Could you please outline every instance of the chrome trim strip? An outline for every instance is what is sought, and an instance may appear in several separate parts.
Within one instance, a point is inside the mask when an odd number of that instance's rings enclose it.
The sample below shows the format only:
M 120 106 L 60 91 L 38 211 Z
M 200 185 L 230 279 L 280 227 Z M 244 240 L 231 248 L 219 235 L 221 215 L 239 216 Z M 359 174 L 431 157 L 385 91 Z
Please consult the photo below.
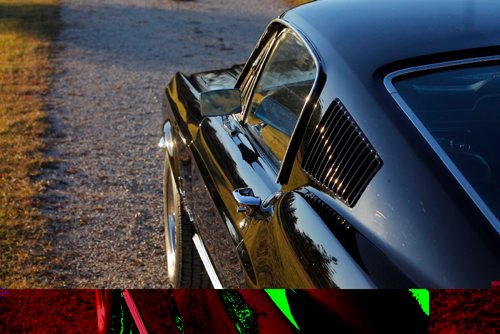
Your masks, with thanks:
M 281 24 L 295 33 L 304 44 L 312 57 L 315 63 L 316 67 L 316 73 L 315 77 L 314 82 L 306 98 L 306 101 L 302 107 L 289 140 L 284 154 L 283 159 L 280 164 L 275 181 L 278 184 L 282 176 L 284 162 L 287 162 L 286 158 L 289 154 L 290 145 L 294 139 L 294 137 L 296 141 L 295 134 L 298 125 L 301 121 L 304 116 L 304 111 L 308 105 L 313 102 L 317 103 L 317 100 L 311 102 L 312 95 L 318 88 L 319 80 L 320 76 L 324 71 L 322 62 L 318 53 L 311 42 L 303 33 L 300 29 L 289 22 L 284 20 L 281 17 L 272 21 L 273 22 L 277 22 Z M 287 161 L 293 164 L 294 159 L 291 161 Z
M 166 148 L 167 146 L 165 142 L 165 140 L 163 136 L 162 136 L 159 141 L 158 146 L 160 148 Z
M 428 70 L 469 64 L 500 60 L 500 56 L 490 56 L 486 57 L 472 58 L 412 67 L 405 69 L 396 71 L 389 74 L 384 78 L 384 85 L 399 106 L 424 138 L 457 180 L 464 190 L 500 235 L 500 221 L 482 199 L 458 168 L 448 156 L 424 125 L 415 114 L 410 107 L 400 95 L 393 84 L 393 80 L 397 77 L 406 74 Z
M 170 123 L 170 121 L 166 121 L 163 127 L 163 134 L 159 142 L 158 147 L 162 148 L 166 148 L 169 155 L 173 157 L 173 150 L 174 144 L 172 136 L 172 127 Z
M 222 285 L 217 275 L 214 267 L 210 259 L 202 241 L 198 234 L 194 234 L 192 239 L 201 259 L 214 288 L 217 289 L 223 289 Z
M 306 98 L 306 101 L 301 109 L 292 133 L 286 147 L 285 153 L 278 169 L 277 170 L 275 164 L 266 157 L 266 161 L 270 162 L 269 165 L 276 173 L 275 183 L 276 181 L 278 183 L 281 177 L 283 166 L 287 156 L 291 142 L 293 141 L 297 126 L 301 122 L 301 118 L 303 117 L 306 106 L 311 103 L 312 94 L 318 89 L 318 84 L 320 76 L 324 71 L 321 59 L 318 53 L 311 42 L 303 33 L 300 29 L 289 22 L 279 17 L 274 19 L 268 24 L 264 33 L 259 40 L 258 45 L 263 42 L 270 27 L 276 24 L 278 24 L 282 26 L 274 37 L 272 35 L 265 41 L 266 43 L 272 38 L 274 38 L 271 45 L 268 50 L 265 50 L 265 45 L 261 51 L 267 52 L 266 53 L 263 60 L 260 64 L 260 67 L 253 72 L 257 75 L 257 77 L 248 95 L 250 99 L 252 97 L 261 75 L 264 67 L 269 59 L 269 53 L 274 50 L 276 40 L 281 33 L 286 29 L 292 31 L 305 46 L 314 61 L 316 66 L 316 70 L 314 82 Z M 241 119 L 237 118 L 243 125 L 247 117 L 248 111 L 248 105 L 245 105 Z M 257 54 L 254 63 L 260 58 L 260 54 Z M 287 162 L 293 164 L 293 159 Z M 241 78 L 237 78 L 239 83 Z M 251 101 L 242 101 L 246 103 Z

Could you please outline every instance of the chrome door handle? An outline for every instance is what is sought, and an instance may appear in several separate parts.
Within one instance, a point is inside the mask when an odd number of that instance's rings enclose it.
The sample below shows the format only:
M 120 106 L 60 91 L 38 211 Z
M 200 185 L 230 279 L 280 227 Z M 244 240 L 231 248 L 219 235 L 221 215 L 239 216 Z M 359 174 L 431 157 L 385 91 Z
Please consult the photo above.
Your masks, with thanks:
M 245 212 L 249 217 L 257 213 L 261 216 L 268 216 L 272 215 L 273 211 L 273 206 L 279 199 L 284 194 L 280 191 L 276 192 L 272 194 L 262 202 L 261 198 L 256 196 L 251 188 L 238 188 L 233 191 L 233 196 L 238 204 L 237 212 Z
M 247 212 L 248 208 L 254 209 L 260 207 L 261 202 L 260 198 L 255 196 L 251 188 L 238 188 L 233 191 L 233 196 L 236 200 L 238 204 L 237 212 Z

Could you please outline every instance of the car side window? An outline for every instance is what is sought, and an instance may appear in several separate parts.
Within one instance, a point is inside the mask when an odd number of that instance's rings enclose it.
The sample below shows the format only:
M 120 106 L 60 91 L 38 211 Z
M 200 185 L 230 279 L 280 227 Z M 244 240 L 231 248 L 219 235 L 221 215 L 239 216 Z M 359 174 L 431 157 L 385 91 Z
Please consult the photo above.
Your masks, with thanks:
M 252 135 L 270 154 L 275 162 L 279 165 L 283 159 L 292 133 L 294 129 L 301 111 L 312 88 L 316 74 L 316 64 L 313 57 L 305 45 L 291 29 L 285 29 L 279 36 L 262 69 L 251 97 L 245 122 L 246 126 Z
M 251 69 L 249 71 L 245 77 L 240 87 L 241 94 L 242 98 L 242 109 L 243 111 L 247 109 L 247 105 L 249 101 L 250 95 L 255 84 L 257 77 L 258 68 L 262 65 L 262 63 L 269 51 L 276 36 L 272 35 L 268 40 L 264 47 L 262 49 L 259 55 L 252 65 Z

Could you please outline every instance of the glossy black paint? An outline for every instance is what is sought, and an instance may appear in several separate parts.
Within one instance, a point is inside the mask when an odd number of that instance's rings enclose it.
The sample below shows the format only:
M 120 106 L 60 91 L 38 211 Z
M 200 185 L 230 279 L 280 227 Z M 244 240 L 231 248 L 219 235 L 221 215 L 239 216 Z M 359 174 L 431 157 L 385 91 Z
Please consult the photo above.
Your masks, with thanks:
M 239 251 L 250 287 L 288 287 L 297 288 L 320 287 L 362 288 L 379 287 L 475 288 L 488 286 L 500 277 L 500 242 L 498 233 L 394 101 L 383 84 L 384 77 L 395 70 L 449 60 L 500 54 L 500 4 L 484 1 L 454 1 L 383 1 L 374 6 L 370 1 L 362 2 L 318 1 L 289 11 L 270 25 L 244 68 L 238 67 L 186 77 L 178 73 L 167 88 L 164 119 L 172 120 L 181 140 L 176 144 L 188 148 L 199 167 L 208 190 Z M 240 123 L 242 115 L 228 118 L 242 131 L 233 137 L 224 129 L 222 117 L 201 119 L 198 99 L 199 91 L 244 86 L 246 76 L 259 71 L 255 66 L 268 39 L 285 26 L 291 27 L 306 40 L 320 63 L 319 80 L 299 120 L 280 171 L 273 169 L 258 146 Z M 301 167 L 308 141 L 320 119 L 335 99 L 341 101 L 385 162 L 353 208 L 349 208 L 307 177 Z M 283 192 L 270 219 L 259 220 L 237 212 L 237 204 L 231 194 L 233 189 L 249 186 L 263 200 L 277 191 Z

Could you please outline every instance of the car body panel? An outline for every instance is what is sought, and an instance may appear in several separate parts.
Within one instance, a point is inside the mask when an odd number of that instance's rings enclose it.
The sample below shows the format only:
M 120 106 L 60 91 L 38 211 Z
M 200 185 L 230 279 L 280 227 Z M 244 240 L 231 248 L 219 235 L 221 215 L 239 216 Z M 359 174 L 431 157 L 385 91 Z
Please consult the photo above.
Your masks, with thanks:
M 217 204 L 218 210 L 225 221 L 230 222 L 229 230 L 235 245 L 242 247 L 241 243 L 245 236 L 242 229 L 242 223 L 245 219 L 244 213 L 237 213 L 238 205 L 232 195 L 233 190 L 244 187 L 251 187 L 254 191 L 256 196 L 266 197 L 274 191 L 268 185 L 273 184 L 275 176 L 272 169 L 263 161 L 248 141 L 238 135 L 232 136 L 226 131 L 220 118 L 207 118 L 202 123 L 198 135 L 193 144 L 197 151 L 203 164 L 210 167 L 203 176 L 208 188 L 212 190 L 212 197 Z M 249 262 L 246 249 L 241 247 L 238 251 L 245 268 L 253 267 Z M 255 279 L 252 271 L 246 271 L 251 281 Z M 250 180 L 247 184 L 244 180 Z
M 372 93 L 361 89 L 354 89 L 367 99 L 355 99 L 350 103 L 343 101 L 352 115 L 384 161 L 384 165 L 370 183 L 354 208 L 350 209 L 339 201 L 324 195 L 324 188 L 304 178 L 301 166 L 308 142 L 304 140 L 298 152 L 292 173 L 294 177 L 284 189 L 291 190 L 306 186 L 315 189 L 315 193 L 345 218 L 392 263 L 397 263 L 398 271 L 405 273 L 419 286 L 432 287 L 461 287 L 488 286 L 495 276 L 500 275 L 498 264 L 499 245 L 498 236 L 491 225 L 430 148 L 411 125 L 404 123 L 404 119 L 395 120 L 386 115 L 392 104 L 369 103 Z M 311 118 L 309 129 L 313 129 L 329 105 L 338 95 L 329 95 L 341 84 L 327 81 L 317 107 Z M 477 268 L 466 276 L 462 273 L 465 267 Z M 481 282 L 475 281 L 474 277 L 491 277 Z M 310 138 L 311 134 L 306 133 L 305 138 Z M 362 112 L 369 109 L 370 113 Z
M 438 62 L 440 58 L 445 60 L 471 58 L 466 54 L 488 53 L 497 54 L 500 41 L 500 32 L 498 28 L 498 13 L 500 9 L 499 3 L 489 1 L 447 0 L 436 2 L 431 0 L 413 1 L 401 1 L 383 0 L 374 5 L 368 0 L 352 2 L 346 1 L 316 1 L 288 11 L 280 18 L 298 29 L 312 41 L 319 54 L 328 74 L 332 71 L 344 70 L 358 77 L 363 82 L 369 83 L 380 67 L 388 73 L 398 68 L 410 67 L 417 64 Z

